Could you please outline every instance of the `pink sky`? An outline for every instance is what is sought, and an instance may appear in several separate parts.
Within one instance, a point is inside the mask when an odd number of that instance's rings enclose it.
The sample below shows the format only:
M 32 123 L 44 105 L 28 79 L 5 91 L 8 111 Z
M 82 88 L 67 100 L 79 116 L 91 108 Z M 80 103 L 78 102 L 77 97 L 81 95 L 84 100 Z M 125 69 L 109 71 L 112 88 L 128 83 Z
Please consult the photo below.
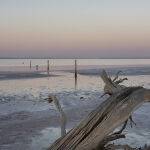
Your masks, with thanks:
M 137 0 L 121 2 L 119 0 L 101 1 L 93 0 L 92 2 L 87 0 L 80 1 L 66 0 L 62 2 L 58 0 L 43 1 L 35 0 L 15 0 L 11 2 L 7 0 L 0 3 L 0 22 L 1 20 L 0 29 L 0 57 L 45 57 L 68 58 L 72 57 L 89 58 L 115 58 L 113 57 L 122 58 L 126 57 L 129 58 L 146 58 L 150 57 L 150 2 L 145 0 L 141 1 Z

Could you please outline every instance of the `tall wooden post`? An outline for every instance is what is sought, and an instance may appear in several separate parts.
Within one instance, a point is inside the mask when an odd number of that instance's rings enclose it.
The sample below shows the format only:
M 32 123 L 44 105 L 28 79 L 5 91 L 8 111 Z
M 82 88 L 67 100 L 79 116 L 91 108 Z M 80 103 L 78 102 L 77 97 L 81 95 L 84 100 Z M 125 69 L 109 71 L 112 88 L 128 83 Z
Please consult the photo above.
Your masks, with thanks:
M 75 60 L 75 73 L 74 71 L 75 75 L 74 73 L 75 79 L 75 90 L 77 87 L 77 60 Z
M 49 60 L 47 60 L 47 73 L 49 76 L 50 67 Z
M 36 65 L 36 71 L 40 70 L 39 69 L 39 65 Z
M 30 70 L 32 67 L 32 61 L 30 59 Z

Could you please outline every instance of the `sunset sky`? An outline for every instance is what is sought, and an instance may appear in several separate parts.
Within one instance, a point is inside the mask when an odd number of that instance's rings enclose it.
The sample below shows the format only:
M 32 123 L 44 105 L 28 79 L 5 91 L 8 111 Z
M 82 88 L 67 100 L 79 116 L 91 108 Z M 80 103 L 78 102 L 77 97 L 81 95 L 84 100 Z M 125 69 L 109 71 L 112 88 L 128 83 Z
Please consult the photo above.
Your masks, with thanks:
M 150 58 L 150 0 L 0 0 L 0 57 L 35 57 L 74 58 L 74 57 L 81 58 Z

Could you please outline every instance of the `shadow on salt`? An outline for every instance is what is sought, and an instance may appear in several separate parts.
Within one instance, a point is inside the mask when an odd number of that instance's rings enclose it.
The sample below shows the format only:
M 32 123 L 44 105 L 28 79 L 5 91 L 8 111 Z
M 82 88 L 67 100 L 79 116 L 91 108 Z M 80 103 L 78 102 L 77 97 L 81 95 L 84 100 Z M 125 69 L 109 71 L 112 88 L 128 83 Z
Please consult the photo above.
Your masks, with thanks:
M 58 126 L 58 128 L 52 127 L 48 128 L 47 128 L 41 131 L 39 136 L 33 137 L 32 139 L 32 143 L 30 147 L 31 150 L 45 150 L 56 140 L 60 137 L 61 137 L 61 130 Z M 68 129 L 67 132 L 69 131 Z
M 150 135 L 149 137 L 150 132 L 142 130 L 134 132 L 131 130 L 130 130 L 127 132 L 126 139 L 115 140 L 117 141 L 114 143 L 124 145 L 124 144 L 128 144 L 132 147 L 136 148 L 140 148 L 142 146 L 146 145 L 150 145 Z

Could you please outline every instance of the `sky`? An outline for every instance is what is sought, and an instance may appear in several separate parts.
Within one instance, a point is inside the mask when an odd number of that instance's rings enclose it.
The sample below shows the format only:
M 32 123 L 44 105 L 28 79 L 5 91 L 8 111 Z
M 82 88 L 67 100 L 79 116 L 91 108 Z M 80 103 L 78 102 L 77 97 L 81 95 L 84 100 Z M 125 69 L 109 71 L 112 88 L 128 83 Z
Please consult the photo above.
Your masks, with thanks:
M 150 0 L 0 0 L 0 58 L 22 58 L 26 57 L 33 58 L 48 58 L 46 57 L 55 58 L 150 58 Z

